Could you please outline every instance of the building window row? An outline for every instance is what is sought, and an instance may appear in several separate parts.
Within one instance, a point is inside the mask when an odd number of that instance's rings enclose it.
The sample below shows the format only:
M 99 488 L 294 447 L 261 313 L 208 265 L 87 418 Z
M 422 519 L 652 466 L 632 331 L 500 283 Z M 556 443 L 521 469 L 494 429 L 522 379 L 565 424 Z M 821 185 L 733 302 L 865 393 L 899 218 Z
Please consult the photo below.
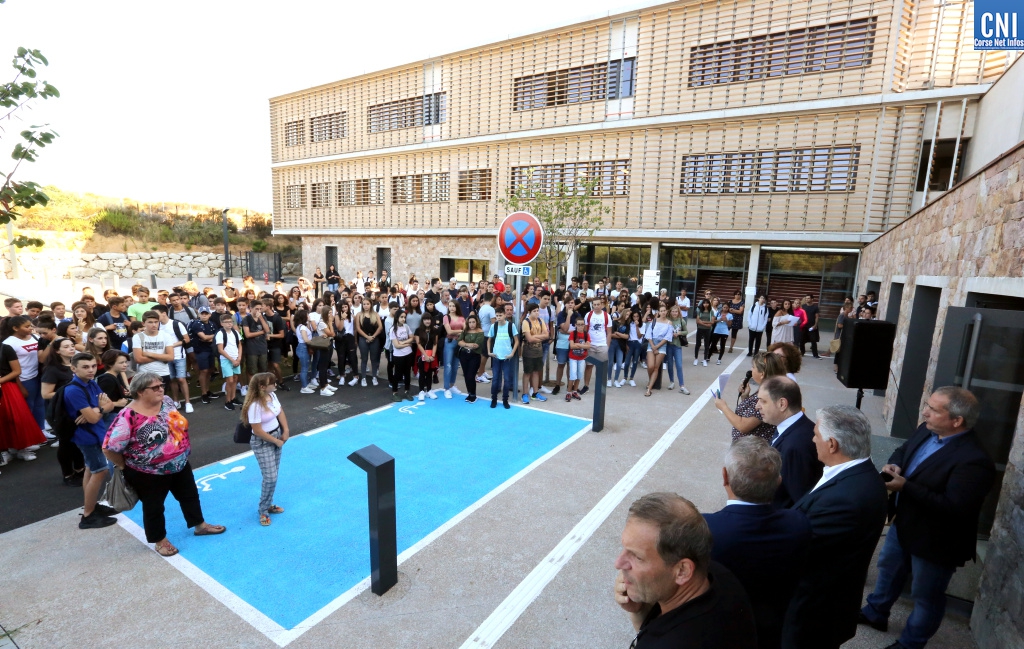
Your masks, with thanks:
M 443 202 L 449 201 L 449 173 L 438 173 L 418 174 L 392 177 L 392 204 L 426 203 Z
M 524 111 L 562 105 L 633 96 L 635 87 L 635 58 L 631 57 L 612 61 L 568 68 L 520 77 L 514 79 L 514 111 Z
M 337 186 L 338 193 L 337 206 L 356 206 L 379 205 L 384 203 L 385 193 L 385 185 L 384 178 L 371 178 L 369 179 L 362 179 L 338 181 Z
M 285 187 L 285 206 L 289 209 L 300 209 L 306 206 L 306 189 L 305 185 L 290 185 Z
M 848 146 L 822 147 L 712 154 L 683 155 L 680 194 L 756 193 L 821 191 L 826 192 L 845 192 L 854 191 L 860 145 Z
M 458 171 L 458 201 L 486 201 L 491 199 L 491 191 L 492 169 L 475 169 L 477 170 Z
M 446 93 L 438 92 L 375 105 L 368 107 L 368 133 L 374 133 L 444 123 L 446 119 Z
M 876 18 L 872 17 L 777 33 L 692 47 L 688 81 L 690 87 L 695 87 L 869 66 L 876 28 Z
M 627 196 L 629 189 L 630 159 L 617 160 L 561 163 L 513 167 L 511 176 L 512 190 L 517 191 L 523 188 L 552 196 L 568 194 L 582 193 L 584 181 L 596 181 L 592 195 L 599 197 Z
M 347 137 L 347 113 L 343 111 L 310 118 L 310 135 L 309 140 L 314 143 Z M 305 143 L 305 119 L 285 123 L 285 146 L 298 146 Z

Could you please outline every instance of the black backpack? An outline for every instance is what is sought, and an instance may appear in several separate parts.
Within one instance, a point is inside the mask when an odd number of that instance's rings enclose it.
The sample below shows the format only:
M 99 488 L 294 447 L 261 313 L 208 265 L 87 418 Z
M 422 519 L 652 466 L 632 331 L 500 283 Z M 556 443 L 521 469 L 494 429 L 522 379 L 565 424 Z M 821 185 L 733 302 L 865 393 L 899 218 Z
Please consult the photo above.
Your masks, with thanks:
M 77 427 L 75 420 L 67 412 L 65 404 L 65 391 L 71 382 L 57 389 L 49 402 L 46 414 L 46 418 L 50 421 L 53 433 L 61 443 L 69 443 Z

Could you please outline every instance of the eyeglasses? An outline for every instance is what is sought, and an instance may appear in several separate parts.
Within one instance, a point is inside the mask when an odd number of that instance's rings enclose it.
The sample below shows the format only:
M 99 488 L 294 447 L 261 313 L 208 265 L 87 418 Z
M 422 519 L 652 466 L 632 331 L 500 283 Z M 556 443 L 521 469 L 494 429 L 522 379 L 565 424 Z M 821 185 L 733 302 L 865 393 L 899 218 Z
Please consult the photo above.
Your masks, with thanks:
M 156 384 L 158 385 L 148 386 L 139 390 L 140 393 L 145 391 L 148 390 L 158 390 L 163 392 L 164 388 L 163 384 Z

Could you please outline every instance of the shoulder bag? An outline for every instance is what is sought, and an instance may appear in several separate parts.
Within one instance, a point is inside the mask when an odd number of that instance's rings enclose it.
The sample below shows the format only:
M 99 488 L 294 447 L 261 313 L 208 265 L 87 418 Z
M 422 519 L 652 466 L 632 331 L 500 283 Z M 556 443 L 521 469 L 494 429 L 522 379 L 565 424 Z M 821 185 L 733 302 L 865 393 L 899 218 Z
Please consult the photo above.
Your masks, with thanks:
M 138 501 L 138 496 L 135 490 L 125 481 L 122 469 L 115 467 L 106 488 L 105 498 L 111 507 L 119 512 L 123 512 L 133 509 Z

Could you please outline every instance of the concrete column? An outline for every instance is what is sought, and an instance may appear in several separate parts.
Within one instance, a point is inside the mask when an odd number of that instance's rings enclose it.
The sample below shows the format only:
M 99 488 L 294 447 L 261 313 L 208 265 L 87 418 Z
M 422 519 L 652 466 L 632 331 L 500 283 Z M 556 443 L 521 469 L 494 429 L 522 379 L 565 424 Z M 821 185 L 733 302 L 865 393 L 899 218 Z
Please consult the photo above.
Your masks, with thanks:
M 757 277 L 759 269 L 760 244 L 751 244 L 750 257 L 748 265 L 747 280 L 745 290 L 745 301 L 746 307 L 744 310 L 744 326 L 749 326 L 749 315 L 751 311 L 751 307 L 756 301 L 757 294 L 756 285 Z
M 578 248 L 572 251 L 567 260 L 566 267 L 566 271 L 567 275 L 566 280 L 566 285 L 569 286 L 571 278 L 577 275 L 578 265 Z
M 652 241 L 651 246 L 649 268 L 651 270 L 659 270 L 660 241 Z

